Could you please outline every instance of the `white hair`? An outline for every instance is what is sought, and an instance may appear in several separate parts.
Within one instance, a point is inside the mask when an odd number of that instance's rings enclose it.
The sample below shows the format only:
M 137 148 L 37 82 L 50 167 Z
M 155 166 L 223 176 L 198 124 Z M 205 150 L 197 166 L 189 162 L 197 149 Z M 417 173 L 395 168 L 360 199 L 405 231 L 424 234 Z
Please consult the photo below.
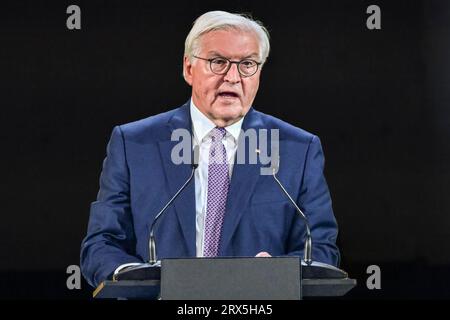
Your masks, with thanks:
M 265 62 L 269 54 L 270 49 L 269 34 L 267 30 L 261 22 L 252 19 L 250 16 L 242 14 L 234 14 L 223 11 L 210 11 L 197 18 L 185 41 L 185 48 L 184 55 L 188 57 L 192 61 L 193 55 L 198 55 L 200 51 L 200 37 L 205 34 L 211 31 L 233 29 L 249 32 L 253 32 L 257 35 L 259 42 L 259 56 L 261 64 Z

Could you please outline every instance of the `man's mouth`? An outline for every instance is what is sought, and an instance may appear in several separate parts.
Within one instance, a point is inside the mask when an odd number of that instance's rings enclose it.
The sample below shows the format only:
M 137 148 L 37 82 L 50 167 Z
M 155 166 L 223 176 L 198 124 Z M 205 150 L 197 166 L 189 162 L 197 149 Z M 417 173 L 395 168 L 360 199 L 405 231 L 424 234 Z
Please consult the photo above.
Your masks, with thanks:
M 237 93 L 229 91 L 223 91 L 218 94 L 219 97 L 228 98 L 237 98 L 240 96 Z

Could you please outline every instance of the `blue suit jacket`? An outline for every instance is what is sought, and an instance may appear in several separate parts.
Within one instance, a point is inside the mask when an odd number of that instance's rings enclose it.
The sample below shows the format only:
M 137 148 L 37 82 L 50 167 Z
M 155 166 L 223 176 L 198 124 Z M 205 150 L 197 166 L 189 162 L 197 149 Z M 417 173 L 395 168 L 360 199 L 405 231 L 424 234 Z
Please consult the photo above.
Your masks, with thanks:
M 189 102 L 180 108 L 135 122 L 115 127 L 108 145 L 106 157 L 100 179 L 100 189 L 97 200 L 92 203 L 88 230 L 81 249 L 81 266 L 83 274 L 91 285 L 96 286 L 111 275 L 115 268 L 124 263 L 149 261 L 149 229 L 154 217 L 189 176 L 192 167 L 188 164 L 175 165 L 171 160 L 171 149 L 179 142 L 171 140 L 172 130 L 182 128 L 191 130 Z M 272 176 L 260 174 L 261 164 L 235 164 L 231 180 L 219 254 L 221 256 L 252 256 L 264 250 L 275 256 L 286 255 L 303 256 L 305 231 L 304 223 L 276 184 Z M 313 260 L 335 265 L 339 264 L 339 252 L 336 245 L 337 225 L 333 214 L 329 192 L 323 173 L 324 159 L 319 138 L 271 116 L 262 113 L 251 108 L 244 119 L 242 129 L 279 129 L 280 168 L 277 175 L 288 191 L 308 217 L 313 239 Z M 192 257 L 196 255 L 195 196 L 195 182 L 193 181 L 161 218 L 155 231 L 158 258 L 175 257 Z

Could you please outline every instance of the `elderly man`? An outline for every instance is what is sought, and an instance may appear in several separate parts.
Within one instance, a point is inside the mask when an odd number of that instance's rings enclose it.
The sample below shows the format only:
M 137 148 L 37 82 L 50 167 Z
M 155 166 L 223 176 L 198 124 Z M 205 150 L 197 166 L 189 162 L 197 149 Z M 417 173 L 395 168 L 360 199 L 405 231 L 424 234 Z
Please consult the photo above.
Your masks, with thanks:
M 185 42 L 183 73 L 185 80 L 192 88 L 192 97 L 187 103 L 176 109 L 135 122 L 115 127 L 109 142 L 100 180 L 100 189 L 97 200 L 92 203 L 88 232 L 82 244 L 81 263 L 83 274 L 91 285 L 95 286 L 118 270 L 131 264 L 148 261 L 150 228 L 155 216 L 191 174 L 192 166 L 188 164 L 176 164 L 171 157 L 172 151 L 177 142 L 171 140 L 173 131 L 179 129 L 189 130 L 194 144 L 199 147 L 199 163 L 193 180 L 165 212 L 155 229 L 158 258 L 180 257 L 253 256 L 302 256 L 305 238 L 305 221 L 299 217 L 293 206 L 281 191 L 271 175 L 261 175 L 261 163 L 236 163 L 236 155 L 245 145 L 239 137 L 248 130 L 278 130 L 280 163 L 278 177 L 298 205 L 305 213 L 309 221 L 313 243 L 312 256 L 313 260 L 335 265 L 339 264 L 339 252 L 336 246 L 337 226 L 332 209 L 330 195 L 323 173 L 324 159 L 320 142 L 316 136 L 280 120 L 255 110 L 251 107 L 258 90 L 261 71 L 270 49 L 267 30 L 259 23 L 245 16 L 219 11 L 204 13 L 197 19 Z M 221 163 L 212 161 L 219 156 Z

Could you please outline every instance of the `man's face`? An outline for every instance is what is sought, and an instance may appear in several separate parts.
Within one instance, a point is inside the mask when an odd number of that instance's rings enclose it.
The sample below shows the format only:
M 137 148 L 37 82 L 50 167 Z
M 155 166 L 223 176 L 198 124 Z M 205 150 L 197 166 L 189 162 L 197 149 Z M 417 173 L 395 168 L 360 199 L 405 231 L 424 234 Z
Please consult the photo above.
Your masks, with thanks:
M 244 77 L 240 75 L 237 64 L 232 64 L 228 72 L 223 75 L 217 75 L 212 72 L 208 61 L 193 58 L 192 64 L 188 57 L 184 57 L 184 73 L 186 81 L 192 86 L 192 95 L 193 101 L 200 111 L 213 121 L 217 126 L 222 127 L 230 125 L 238 121 L 247 113 L 251 106 L 256 95 L 259 85 L 260 69 L 252 76 L 248 77 Z M 212 31 L 203 35 L 200 39 L 200 50 L 198 57 L 209 59 L 217 57 L 223 57 L 235 61 L 240 61 L 246 58 L 259 62 L 259 45 L 257 37 L 253 32 L 247 32 L 232 29 L 228 30 L 222 30 Z

